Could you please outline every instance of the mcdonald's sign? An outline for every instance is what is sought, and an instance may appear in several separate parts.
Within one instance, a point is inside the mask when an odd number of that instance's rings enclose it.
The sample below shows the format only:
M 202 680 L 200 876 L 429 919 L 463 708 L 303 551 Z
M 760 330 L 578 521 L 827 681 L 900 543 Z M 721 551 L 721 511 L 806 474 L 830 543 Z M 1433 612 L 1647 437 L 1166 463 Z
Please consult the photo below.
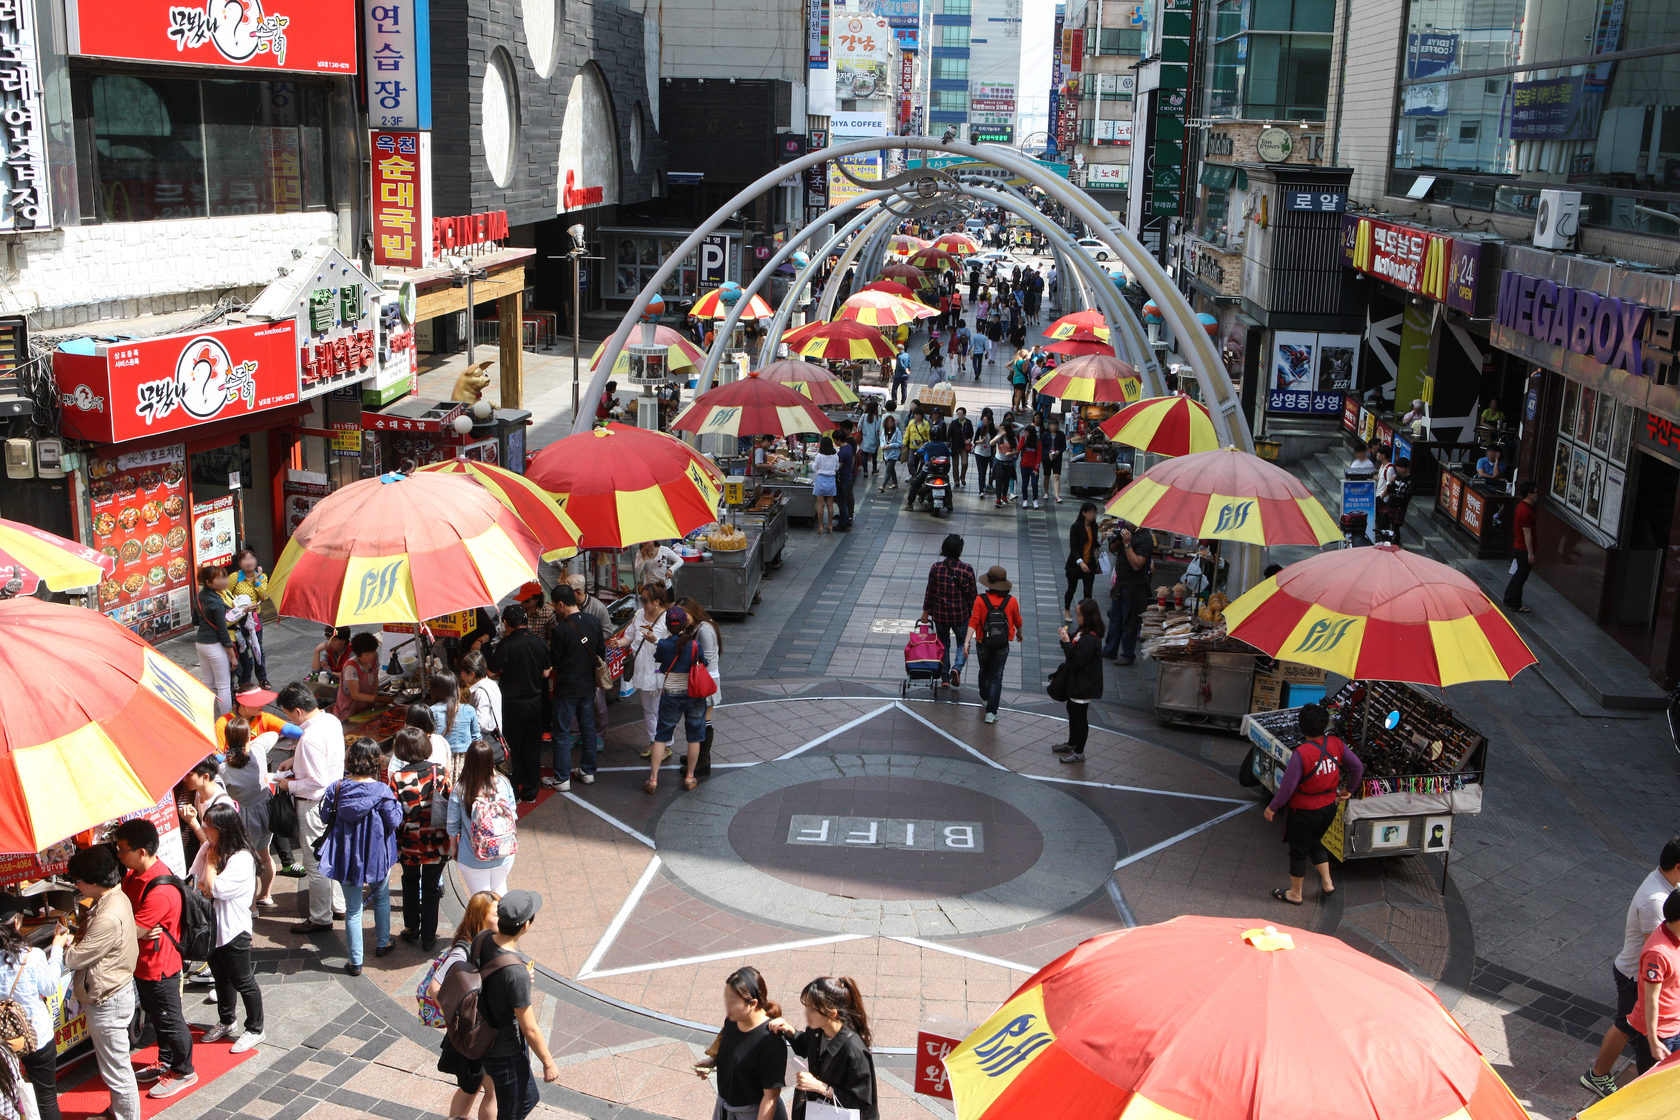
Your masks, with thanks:
M 1482 245 L 1476 242 L 1368 217 L 1343 215 L 1343 258 L 1346 265 L 1398 287 L 1466 311 L 1473 311 L 1477 295 Z

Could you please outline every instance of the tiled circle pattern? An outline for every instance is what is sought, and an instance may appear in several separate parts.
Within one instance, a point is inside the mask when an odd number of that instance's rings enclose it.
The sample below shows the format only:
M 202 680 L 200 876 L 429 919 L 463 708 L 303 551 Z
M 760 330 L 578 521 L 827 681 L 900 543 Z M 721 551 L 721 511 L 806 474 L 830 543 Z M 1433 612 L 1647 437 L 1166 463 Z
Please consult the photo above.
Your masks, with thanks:
M 653 838 L 668 870 L 691 891 L 738 912 L 789 927 L 828 933 L 923 937 L 966 936 L 1020 928 L 1078 905 L 1104 888 L 1117 853 L 1109 825 L 1085 804 L 1054 786 L 963 759 L 899 753 L 813 753 L 715 775 L 700 788 L 675 800 L 658 820 Z M 954 874 L 944 895 L 927 890 L 923 867 L 884 846 L 849 853 L 858 864 L 850 879 L 868 879 L 877 859 L 884 879 L 895 870 L 897 887 L 854 898 L 815 889 L 766 870 L 759 863 L 784 864 L 774 869 L 786 875 L 786 861 L 743 857 L 731 841 L 733 826 L 745 810 L 754 810 L 741 835 L 754 837 L 748 852 L 778 835 L 786 843 L 796 808 L 782 799 L 771 814 L 769 801 L 789 787 L 810 787 L 817 795 L 805 817 L 852 817 L 851 827 L 862 830 L 865 818 L 885 822 L 921 821 L 944 825 L 978 823 L 987 851 L 977 858 L 946 847 L 940 857 L 1005 867 L 1010 877 L 984 882 Z M 839 813 L 823 806 L 822 789 L 831 789 L 837 804 L 866 808 L 869 791 L 914 782 L 921 795 L 913 817 L 897 801 L 875 813 Z M 1035 831 L 1038 851 L 1029 863 L 997 845 L 1030 848 Z M 763 822 L 772 815 L 778 821 L 773 832 Z M 906 892 L 918 897 L 881 897 Z M 801 823 L 816 828 L 816 818 Z

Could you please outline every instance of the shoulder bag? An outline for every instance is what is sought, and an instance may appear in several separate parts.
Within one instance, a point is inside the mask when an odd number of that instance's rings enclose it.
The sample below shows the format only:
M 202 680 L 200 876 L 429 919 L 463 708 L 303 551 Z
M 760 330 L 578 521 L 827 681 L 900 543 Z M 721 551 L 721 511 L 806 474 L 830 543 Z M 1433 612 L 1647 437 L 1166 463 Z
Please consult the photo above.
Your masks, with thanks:
M 1052 700 L 1059 703 L 1065 703 L 1069 698 L 1069 663 L 1065 660 L 1052 671 L 1047 684 L 1047 696 Z
M 697 641 L 692 641 L 691 666 L 688 672 L 688 695 L 692 698 L 705 698 L 716 694 L 718 690 L 715 680 L 704 663 L 700 659 L 700 648 Z

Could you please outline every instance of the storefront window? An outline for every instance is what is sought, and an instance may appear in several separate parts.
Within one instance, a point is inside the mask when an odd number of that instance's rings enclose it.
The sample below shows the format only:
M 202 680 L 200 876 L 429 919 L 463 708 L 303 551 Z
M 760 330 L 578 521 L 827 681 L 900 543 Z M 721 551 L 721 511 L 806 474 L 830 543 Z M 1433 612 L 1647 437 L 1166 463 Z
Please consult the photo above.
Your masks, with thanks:
M 966 113 L 969 107 L 969 96 L 966 90 L 931 90 L 931 108 L 932 112 Z
M 1613 539 L 1617 536 L 1638 409 L 1571 381 L 1564 381 L 1554 409 L 1556 437 L 1547 495 L 1551 504 L 1579 523 Z
M 681 239 L 621 234 L 614 238 L 614 297 L 633 299 L 652 278 L 665 260 L 675 253 L 681 243 Z M 697 254 L 690 253 L 658 292 L 667 299 L 692 298 L 699 294 Z
M 77 73 L 73 83 L 83 221 L 113 222 L 293 212 L 326 208 L 329 202 L 326 175 L 327 94 L 324 87 L 291 81 L 206 81 L 122 74 Z
M 1228 236 L 1228 221 L 1230 196 L 1228 190 L 1220 189 L 1209 189 L 1205 194 L 1201 212 L 1199 235 L 1205 240 L 1222 247 L 1226 245 Z
M 1564 185 L 1586 192 L 1583 220 L 1673 237 L 1680 226 L 1639 212 L 1637 205 L 1680 212 L 1680 137 L 1680 49 L 1674 43 L 1671 6 L 1664 0 L 1627 0 L 1613 5 L 1596 0 L 1558 0 L 1541 5 L 1514 0 L 1478 0 L 1474 3 L 1412 3 L 1404 51 L 1402 99 L 1395 134 L 1394 168 L 1437 175 L 1431 197 L 1451 204 L 1519 213 L 1532 212 L 1541 187 Z M 1569 67 L 1558 63 L 1585 56 L 1603 60 Z M 1667 51 L 1630 58 L 1628 53 L 1665 47 Z

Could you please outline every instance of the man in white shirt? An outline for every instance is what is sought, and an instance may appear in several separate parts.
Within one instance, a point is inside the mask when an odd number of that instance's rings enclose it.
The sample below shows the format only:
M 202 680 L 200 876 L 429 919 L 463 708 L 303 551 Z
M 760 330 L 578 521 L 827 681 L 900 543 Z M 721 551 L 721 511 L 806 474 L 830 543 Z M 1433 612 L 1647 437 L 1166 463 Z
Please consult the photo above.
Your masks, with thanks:
M 338 717 L 320 709 L 312 691 L 301 682 L 293 682 L 280 691 L 276 703 L 288 720 L 302 728 L 302 735 L 297 743 L 291 776 L 277 779 L 276 785 L 291 792 L 297 804 L 299 855 L 308 873 L 309 919 L 293 927 L 295 934 L 310 934 L 332 930 L 334 919 L 342 918 L 345 905 L 341 886 L 321 873 L 313 845 L 326 829 L 319 812 L 319 803 L 326 789 L 343 778 L 345 749 L 344 728 Z
M 1638 986 L 1635 976 L 1643 947 L 1658 925 L 1662 924 L 1664 904 L 1671 893 L 1680 886 L 1680 835 L 1665 843 L 1659 858 L 1659 865 L 1641 883 L 1628 908 L 1623 946 L 1613 965 L 1617 1010 L 1611 1026 L 1607 1029 L 1593 1067 L 1579 1079 L 1581 1084 L 1603 1098 L 1615 1093 L 1618 1087 L 1612 1075 L 1613 1067 L 1630 1038 L 1613 1023 L 1631 1014 L 1638 994 Z

